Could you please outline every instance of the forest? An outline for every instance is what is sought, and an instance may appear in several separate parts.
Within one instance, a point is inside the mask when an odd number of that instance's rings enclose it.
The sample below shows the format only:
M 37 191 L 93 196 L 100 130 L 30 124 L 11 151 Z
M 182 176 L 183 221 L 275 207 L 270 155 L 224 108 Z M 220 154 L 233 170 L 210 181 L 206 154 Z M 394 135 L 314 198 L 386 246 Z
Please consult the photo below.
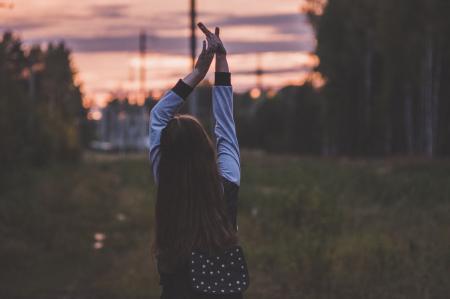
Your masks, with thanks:
M 439 157 L 448 157 L 450 153 L 450 89 L 450 51 L 450 22 L 448 17 L 450 2 L 444 0 L 416 1 L 363 0 L 355 2 L 348 0 L 309 0 L 304 8 L 316 33 L 317 43 L 316 54 L 321 63 L 312 71 L 320 73 L 326 84 L 319 88 L 315 87 L 313 75 L 303 86 L 285 86 L 274 94 L 264 90 L 258 98 L 252 98 L 250 92 L 235 95 L 235 112 L 241 146 L 273 152 L 325 156 L 368 157 L 408 156 Z M 203 108 L 201 116 L 206 124 L 211 124 L 207 114 L 210 109 L 208 84 L 205 84 L 200 101 Z
M 262 97 L 257 104 L 247 95 L 236 100 L 239 127 L 242 143 L 246 146 L 263 148 L 271 151 L 332 156 L 375 157 L 410 155 L 427 157 L 446 156 L 450 154 L 450 87 L 447 83 L 450 82 L 450 21 L 448 17 L 450 2 L 444 0 L 416 1 L 363 0 L 359 1 L 341 0 L 329 0 L 325 6 L 323 0 L 311 0 L 305 10 L 309 15 L 316 32 L 317 40 L 316 54 L 321 61 L 316 70 L 324 77 L 326 83 L 321 89 L 314 89 L 311 83 L 299 87 L 293 86 L 284 88 L 273 97 Z
M 444 0 L 414 1 L 363 0 L 356 3 L 348 0 L 308 0 L 303 12 L 307 14 L 316 32 L 317 42 L 316 54 L 320 61 L 314 72 L 320 73 L 326 83 L 318 89 L 310 79 L 302 86 L 287 86 L 274 93 L 264 92 L 255 100 L 247 93 L 235 95 L 235 113 L 241 147 L 263 149 L 272 152 L 327 156 L 369 157 L 408 156 L 442 157 L 450 155 L 450 87 L 447 83 L 450 79 L 450 46 L 449 2 Z M 49 45 L 44 49 L 38 45 L 26 50 L 20 39 L 12 33 L 6 32 L 0 42 L 0 81 L 1 129 L 5 136 L 2 140 L 2 164 L 7 168 L 18 163 L 42 164 L 51 159 L 71 159 L 77 156 L 95 135 L 86 118 L 87 111 L 82 105 L 82 95 L 79 83 L 75 83 L 75 73 L 70 50 L 62 43 Z M 199 93 L 203 111 L 210 109 L 208 101 L 210 87 L 206 82 Z M 146 105 L 150 109 L 156 103 L 149 98 Z M 200 116 L 208 126 L 210 122 L 204 113 Z
M 83 148 L 82 133 L 86 110 L 82 105 L 82 94 L 79 85 L 75 83 L 74 77 L 75 73 L 72 63 L 70 50 L 62 43 L 48 45 L 44 51 L 39 45 L 26 49 L 19 37 L 10 32 L 5 32 L 0 41 L 0 128 L 2 135 L 0 142 L 1 153 L 0 160 L 1 167 L 0 176 L 22 166 L 41 166 L 51 161 L 76 160 Z

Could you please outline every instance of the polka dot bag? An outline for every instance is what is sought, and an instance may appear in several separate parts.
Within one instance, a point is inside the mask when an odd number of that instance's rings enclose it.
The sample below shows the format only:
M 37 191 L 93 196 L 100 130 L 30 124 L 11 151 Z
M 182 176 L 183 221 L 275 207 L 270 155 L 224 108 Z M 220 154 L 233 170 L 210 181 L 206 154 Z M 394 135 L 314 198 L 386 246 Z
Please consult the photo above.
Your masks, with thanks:
M 241 246 L 234 246 L 217 255 L 210 255 L 204 252 L 197 250 L 193 250 L 190 263 L 190 274 L 191 286 L 193 290 L 199 293 L 217 295 L 242 293 L 249 287 L 249 278 L 247 266 Z

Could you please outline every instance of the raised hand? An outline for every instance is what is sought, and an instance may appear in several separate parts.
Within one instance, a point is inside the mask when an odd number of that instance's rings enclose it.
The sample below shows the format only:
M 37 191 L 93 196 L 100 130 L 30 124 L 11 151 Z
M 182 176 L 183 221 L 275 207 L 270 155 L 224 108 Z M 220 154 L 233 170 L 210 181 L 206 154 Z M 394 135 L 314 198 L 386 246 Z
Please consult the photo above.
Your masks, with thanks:
M 203 46 L 202 51 L 198 57 L 193 71 L 182 79 L 185 83 L 192 87 L 194 87 L 200 83 L 203 80 L 207 73 L 214 58 L 215 48 L 207 45 L 206 41 L 203 41 Z
M 220 28 L 218 27 L 215 28 L 215 33 L 213 34 L 202 22 L 198 23 L 198 26 L 205 35 L 207 39 L 208 43 L 215 51 L 217 55 L 226 55 L 227 53 L 225 48 L 220 38 Z
M 208 42 L 211 48 L 215 49 L 216 57 L 216 72 L 229 72 L 228 62 L 226 56 L 227 52 L 220 38 L 220 28 L 218 27 L 215 28 L 215 32 L 214 34 L 201 22 L 197 24 L 205 35 Z
M 216 52 L 217 55 L 226 55 L 227 53 L 227 52 L 223 44 L 223 43 L 220 38 L 220 29 L 219 27 L 215 27 L 215 35 L 217 38 L 219 42 Z
M 208 47 L 205 40 L 203 43 L 202 51 L 198 58 L 194 68 L 197 70 L 200 75 L 206 76 L 207 73 L 214 57 L 215 49 L 209 43 Z

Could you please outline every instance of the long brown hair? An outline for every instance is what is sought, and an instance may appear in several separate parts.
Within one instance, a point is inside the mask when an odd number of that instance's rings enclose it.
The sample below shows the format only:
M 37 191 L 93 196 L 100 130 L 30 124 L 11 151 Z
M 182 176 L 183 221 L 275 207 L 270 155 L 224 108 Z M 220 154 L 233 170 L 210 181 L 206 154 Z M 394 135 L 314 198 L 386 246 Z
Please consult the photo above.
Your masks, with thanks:
M 154 248 L 155 254 L 159 259 L 164 261 L 165 267 L 170 268 L 186 259 L 193 249 L 202 249 L 211 252 L 225 248 L 236 243 L 236 235 L 227 216 L 225 201 L 217 164 L 215 146 L 202 125 L 196 118 L 189 115 L 176 115 L 163 130 L 161 135 L 160 156 L 158 172 L 158 183 L 155 216 L 155 239 Z

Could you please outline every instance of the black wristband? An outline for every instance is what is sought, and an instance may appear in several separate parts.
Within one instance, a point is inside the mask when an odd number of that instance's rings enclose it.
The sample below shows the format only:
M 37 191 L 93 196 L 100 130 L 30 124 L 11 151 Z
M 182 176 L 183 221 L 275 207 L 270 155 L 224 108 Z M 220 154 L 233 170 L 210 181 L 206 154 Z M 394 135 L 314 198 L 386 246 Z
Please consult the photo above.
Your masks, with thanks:
M 185 100 L 186 100 L 189 95 L 193 90 L 193 87 L 192 87 L 187 84 L 181 79 L 180 78 L 176 85 L 172 88 L 172 91 Z
M 218 86 L 231 86 L 231 73 L 229 72 L 215 72 L 215 85 Z

